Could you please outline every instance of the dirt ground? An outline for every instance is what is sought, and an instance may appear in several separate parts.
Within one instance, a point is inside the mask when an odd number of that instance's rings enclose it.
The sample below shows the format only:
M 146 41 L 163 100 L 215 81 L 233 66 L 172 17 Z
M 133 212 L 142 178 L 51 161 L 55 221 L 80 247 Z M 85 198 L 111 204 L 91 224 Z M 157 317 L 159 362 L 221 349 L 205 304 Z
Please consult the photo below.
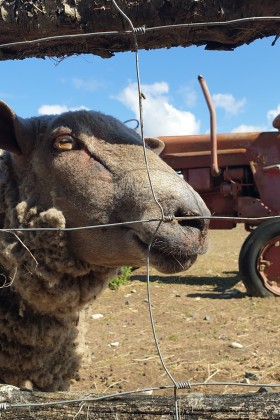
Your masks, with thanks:
M 275 298 L 251 298 L 246 296 L 245 289 L 238 275 L 238 257 L 240 248 L 247 235 L 242 225 L 231 231 L 210 231 L 210 251 L 200 258 L 189 271 L 168 278 L 152 270 L 150 288 L 155 326 L 163 358 L 168 369 L 176 381 L 206 382 L 213 381 L 227 381 L 273 383 L 280 382 L 280 361 L 279 357 L 280 335 L 280 300 Z M 87 389 L 99 394 L 132 390 L 142 388 L 172 384 L 161 365 L 153 339 L 148 310 L 146 278 L 144 268 L 133 273 L 132 282 L 114 291 L 108 289 L 99 300 L 86 310 L 81 326 L 85 333 L 85 343 L 88 351 L 80 371 L 80 379 L 72 385 L 72 389 Z M 228 386 L 198 386 L 193 388 L 191 392 L 219 393 L 256 392 L 256 388 L 244 388 Z M 243 348 L 231 348 L 233 342 L 240 344 Z

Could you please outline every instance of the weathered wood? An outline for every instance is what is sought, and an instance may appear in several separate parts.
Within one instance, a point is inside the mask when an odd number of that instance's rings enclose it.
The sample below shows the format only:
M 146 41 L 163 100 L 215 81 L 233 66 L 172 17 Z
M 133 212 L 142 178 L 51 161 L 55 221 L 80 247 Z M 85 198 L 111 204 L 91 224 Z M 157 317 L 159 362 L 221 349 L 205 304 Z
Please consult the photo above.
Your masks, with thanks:
M 0 389 L 0 403 L 7 403 L 7 408 L 0 413 L 2 419 L 32 419 L 36 418 L 42 420 L 74 418 L 80 420 L 84 419 L 117 420 L 139 419 L 144 420 L 160 419 L 165 420 L 174 419 L 175 411 L 173 397 L 138 395 L 124 396 L 120 395 L 109 400 L 87 401 L 89 397 L 96 397 L 90 392 L 45 393 L 22 391 L 14 387 L 3 385 Z M 265 393 L 256 393 L 240 395 L 206 395 L 190 393 L 180 397 L 178 402 L 180 419 L 184 420 L 227 419 L 280 419 L 280 393 L 273 392 Z M 77 399 L 84 398 L 83 402 L 66 403 L 59 405 L 51 405 L 56 401 Z M 15 404 L 28 404 L 30 403 L 50 403 L 49 405 L 18 407 Z
M 36 38 L 70 34 L 82 34 L 101 31 L 122 31 L 131 29 L 126 21 L 115 8 L 111 0 L 17 0 L 0 0 L 0 44 L 29 40 Z M 279 5 L 276 0 L 235 0 L 136 0 L 132 1 L 124 0 L 116 0 L 118 4 L 131 19 L 135 27 L 140 27 L 144 25 L 148 28 L 165 25 L 187 23 L 218 21 L 218 22 L 255 16 L 280 16 Z M 208 26 L 192 28 L 172 28 L 150 31 L 138 36 L 139 49 L 148 49 L 177 46 L 204 45 L 209 49 L 231 49 L 259 38 L 278 34 L 280 30 L 280 21 L 257 20 L 252 22 L 234 23 L 229 26 Z M 130 51 L 134 49 L 133 38 L 131 34 L 120 34 L 116 35 L 54 40 L 28 45 L 11 46 L 0 49 L 0 60 L 15 59 L 21 59 L 29 57 L 61 56 L 79 53 L 91 53 L 104 57 L 109 57 L 113 54 L 120 51 Z

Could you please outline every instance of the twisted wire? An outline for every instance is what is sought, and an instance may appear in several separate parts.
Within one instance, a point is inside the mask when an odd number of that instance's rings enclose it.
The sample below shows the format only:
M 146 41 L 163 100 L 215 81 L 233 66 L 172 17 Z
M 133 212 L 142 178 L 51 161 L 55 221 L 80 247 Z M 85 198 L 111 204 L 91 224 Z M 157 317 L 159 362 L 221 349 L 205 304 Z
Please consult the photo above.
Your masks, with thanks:
M 220 21 L 215 21 L 199 22 L 189 23 L 173 24 L 150 27 L 143 26 L 138 28 L 133 28 L 132 30 L 120 31 L 105 31 L 91 32 L 79 34 L 74 34 L 58 35 L 46 37 L 41 37 L 30 40 L 19 41 L 0 44 L 0 48 L 10 47 L 14 47 L 42 43 L 46 43 L 51 41 L 60 40 L 62 41 L 70 39 L 81 38 L 89 38 L 97 36 L 101 36 L 130 35 L 136 32 L 138 34 L 144 34 L 148 32 L 154 32 L 168 29 L 181 28 L 189 28 L 219 26 L 226 26 L 235 24 L 240 23 L 248 22 L 265 21 L 280 21 L 280 16 L 252 16 L 248 17 L 230 20 Z M 273 46 L 277 39 L 277 34 L 276 37 L 272 44 Z M 120 8 L 120 13 L 123 13 Z M 114 0 L 111 1 L 114 3 Z
M 143 26 L 139 27 L 133 28 L 133 32 L 137 35 L 141 35 L 146 33 L 146 28 L 144 24 Z
M 131 221 L 112 223 L 97 225 L 92 225 L 73 227 L 58 227 L 60 228 L 52 227 L 35 227 L 29 228 L 25 227 L 9 228 L 0 228 L 0 232 L 9 232 L 7 233 L 20 232 L 51 231 L 74 231 L 95 229 L 107 227 L 115 227 L 129 225 L 146 223 L 155 222 L 162 222 L 166 223 L 174 221 L 201 220 L 210 220 L 233 221 L 242 223 L 246 222 L 256 224 L 256 222 L 260 222 L 268 220 L 276 219 L 280 219 L 280 215 L 271 216 L 255 217 L 215 216 L 185 216 L 179 217 L 172 215 L 164 215 L 164 218 L 155 217 L 147 219 L 143 219 Z
M 155 202 L 159 208 L 162 216 L 152 236 L 148 245 L 146 258 L 147 280 L 147 286 L 148 304 L 150 319 L 154 340 L 161 363 L 163 368 L 173 383 L 176 388 L 176 381 L 168 369 L 164 361 L 160 348 L 156 333 L 155 328 L 152 309 L 150 287 L 150 251 L 157 233 L 159 229 L 161 224 L 165 218 L 164 211 L 162 206 L 159 202 L 156 196 L 151 178 L 149 162 L 147 157 L 145 141 L 144 134 L 144 125 L 143 108 L 142 103 L 143 95 L 141 89 L 140 75 L 139 62 L 138 52 L 137 31 L 133 30 L 135 29 L 132 22 L 127 16 L 120 8 L 117 4 L 115 0 L 112 1 L 116 8 L 127 21 L 132 29 L 135 49 L 136 69 L 137 82 L 138 90 L 139 112 L 141 133 L 146 170 L 153 198 Z
M 153 198 L 160 210 L 163 221 L 164 217 L 164 213 L 163 209 L 161 205 L 157 199 L 154 189 L 150 174 L 150 170 L 149 163 L 147 156 L 145 139 L 144 134 L 144 128 L 143 107 L 142 103 L 143 99 L 143 95 L 141 91 L 140 70 L 139 65 L 138 44 L 137 37 L 137 33 L 132 22 L 126 14 L 122 10 L 118 5 L 115 0 L 111 0 L 113 4 L 122 16 L 126 19 L 130 26 L 132 30 L 133 37 L 135 50 L 135 59 L 136 73 L 138 93 L 139 110 L 140 128 L 141 139 L 142 141 L 144 158 L 147 171 L 147 174 Z
M 176 382 L 176 388 L 179 389 L 191 389 L 192 386 L 190 382 L 186 381 L 188 382 Z
M 91 402 L 95 402 L 108 399 L 117 398 L 119 399 L 129 395 L 144 393 L 151 391 L 160 391 L 173 389 L 175 387 L 172 385 L 165 385 L 161 386 L 147 387 L 140 389 L 126 391 L 121 393 L 117 392 L 109 394 L 106 394 L 95 397 L 88 396 L 83 398 L 67 399 L 46 402 L 42 402 L 8 403 L 1 403 L 4 405 L 4 409 L 8 409 L 34 407 L 40 407 L 62 405 L 69 404 Z M 182 384 L 182 389 L 188 388 L 189 389 L 196 386 L 235 386 L 240 387 L 259 388 L 263 387 L 272 388 L 280 388 L 280 383 L 250 383 L 232 382 L 179 382 L 178 385 Z

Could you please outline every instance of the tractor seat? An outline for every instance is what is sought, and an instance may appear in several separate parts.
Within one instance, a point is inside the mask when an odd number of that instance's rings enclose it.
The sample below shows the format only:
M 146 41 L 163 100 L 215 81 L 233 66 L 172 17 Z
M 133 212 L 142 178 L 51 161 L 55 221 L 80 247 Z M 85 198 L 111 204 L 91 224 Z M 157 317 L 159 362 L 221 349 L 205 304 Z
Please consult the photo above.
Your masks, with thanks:
M 274 118 L 273 123 L 273 127 L 279 130 L 280 132 L 280 114 L 279 114 Z

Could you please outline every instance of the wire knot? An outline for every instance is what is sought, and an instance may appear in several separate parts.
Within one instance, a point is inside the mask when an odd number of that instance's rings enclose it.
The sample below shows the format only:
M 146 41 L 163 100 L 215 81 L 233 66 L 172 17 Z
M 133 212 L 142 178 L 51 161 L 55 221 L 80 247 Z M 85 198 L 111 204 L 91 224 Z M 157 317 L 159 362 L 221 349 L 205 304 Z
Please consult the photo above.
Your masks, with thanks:
M 170 214 L 171 215 L 165 215 L 164 218 L 164 222 L 172 222 L 173 221 L 175 216 Z
M 190 382 L 176 382 L 175 385 L 176 389 L 191 389 L 191 385 Z
M 138 35 L 142 34 L 141 35 L 145 34 L 146 30 L 145 25 L 141 27 L 139 27 L 133 28 L 133 32 L 137 35 Z

